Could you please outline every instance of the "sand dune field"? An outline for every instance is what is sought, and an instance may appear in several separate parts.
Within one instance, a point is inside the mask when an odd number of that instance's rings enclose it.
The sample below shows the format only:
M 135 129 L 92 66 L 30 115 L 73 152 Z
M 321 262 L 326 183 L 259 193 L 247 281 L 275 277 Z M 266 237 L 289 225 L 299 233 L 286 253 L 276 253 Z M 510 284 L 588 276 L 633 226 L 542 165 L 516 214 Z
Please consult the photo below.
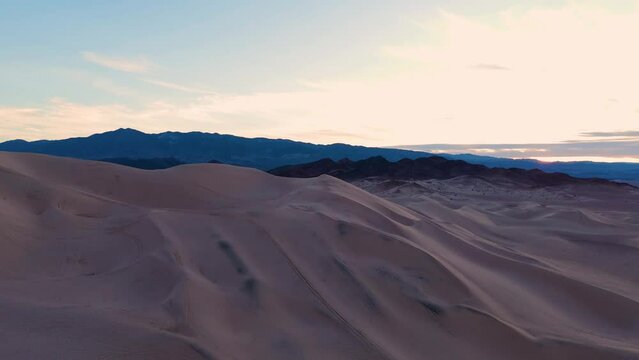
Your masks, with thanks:
M 308 179 L 279 178 L 257 170 L 215 164 L 187 165 L 159 171 L 145 171 L 112 164 L 35 155 L 0 153 L 0 359 L 349 359 L 440 360 L 639 359 L 639 191 L 627 188 L 588 185 L 519 190 L 515 184 L 493 184 L 471 177 L 439 181 L 388 183 L 371 179 L 352 184 L 327 176 Z

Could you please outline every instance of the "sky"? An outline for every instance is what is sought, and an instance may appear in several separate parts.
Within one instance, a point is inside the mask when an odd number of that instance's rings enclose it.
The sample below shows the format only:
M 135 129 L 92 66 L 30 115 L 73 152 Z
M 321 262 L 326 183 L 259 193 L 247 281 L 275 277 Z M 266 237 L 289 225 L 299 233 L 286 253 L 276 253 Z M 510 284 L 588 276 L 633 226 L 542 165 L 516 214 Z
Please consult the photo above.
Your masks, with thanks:
M 639 0 L 591 1 L 421 0 L 184 0 L 176 1 L 136 0 L 0 0 L 0 141 L 19 138 L 28 140 L 68 138 L 127 127 L 149 132 L 176 131 L 208 131 L 255 137 L 287 138 L 317 143 L 348 143 L 379 146 L 397 146 L 431 151 L 556 160 L 639 161 Z

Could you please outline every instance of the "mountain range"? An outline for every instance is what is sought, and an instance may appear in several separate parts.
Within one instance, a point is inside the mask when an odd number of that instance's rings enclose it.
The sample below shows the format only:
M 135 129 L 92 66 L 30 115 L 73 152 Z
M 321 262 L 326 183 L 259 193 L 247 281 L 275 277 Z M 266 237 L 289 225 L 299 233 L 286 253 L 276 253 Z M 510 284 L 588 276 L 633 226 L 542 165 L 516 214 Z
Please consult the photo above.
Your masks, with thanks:
M 581 184 L 612 185 L 622 185 L 608 180 L 596 178 L 589 179 L 572 177 L 563 173 L 549 173 L 536 169 L 529 170 L 514 168 L 492 168 L 482 165 L 473 164 L 460 160 L 450 160 L 439 156 L 435 156 L 412 159 L 403 159 L 396 162 L 387 161 L 384 157 L 378 156 L 363 160 L 355 161 L 347 159 L 336 161 L 327 158 L 311 163 L 285 166 L 271 170 L 271 174 L 284 177 L 307 178 L 315 177 L 326 174 L 350 182 L 370 178 L 375 178 L 385 180 L 428 180 L 433 179 L 442 180 L 451 179 L 461 176 L 480 178 L 496 183 L 512 182 L 520 186 L 528 186 L 534 188 L 552 186 Z
M 36 153 L 92 160 L 103 160 L 145 168 L 163 168 L 181 164 L 216 162 L 267 170 L 283 166 L 313 162 L 326 158 L 336 160 L 347 158 L 354 161 L 361 160 L 380 155 L 391 162 L 403 159 L 414 159 L 434 155 L 424 152 L 392 148 L 369 147 L 341 144 L 320 145 L 284 139 L 250 138 L 215 133 L 193 132 L 169 132 L 150 134 L 132 129 L 119 129 L 86 137 L 79 137 L 60 140 L 41 140 L 35 141 L 11 140 L 0 144 L 0 151 Z M 531 169 L 538 169 L 548 172 L 561 172 L 575 177 L 594 178 L 593 177 L 634 182 L 639 181 L 639 164 L 629 163 L 563 162 L 544 163 L 535 160 L 498 158 L 468 154 L 436 154 L 446 159 L 459 160 L 491 167 Z

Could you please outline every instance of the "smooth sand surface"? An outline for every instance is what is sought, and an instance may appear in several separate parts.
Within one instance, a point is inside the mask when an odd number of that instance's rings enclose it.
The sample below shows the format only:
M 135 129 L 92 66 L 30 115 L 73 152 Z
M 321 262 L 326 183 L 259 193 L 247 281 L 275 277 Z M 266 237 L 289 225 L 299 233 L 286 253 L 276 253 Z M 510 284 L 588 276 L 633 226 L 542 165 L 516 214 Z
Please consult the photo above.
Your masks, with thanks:
M 278 178 L 256 170 L 220 165 L 190 165 L 159 171 L 146 171 L 110 164 L 37 155 L 0 153 L 0 359 L 466 359 L 470 360 L 521 359 L 639 359 L 639 196 L 635 190 L 601 186 L 543 189 L 518 189 L 512 184 L 489 184 L 477 179 L 396 183 L 368 180 L 352 185 L 328 176 L 310 179 Z

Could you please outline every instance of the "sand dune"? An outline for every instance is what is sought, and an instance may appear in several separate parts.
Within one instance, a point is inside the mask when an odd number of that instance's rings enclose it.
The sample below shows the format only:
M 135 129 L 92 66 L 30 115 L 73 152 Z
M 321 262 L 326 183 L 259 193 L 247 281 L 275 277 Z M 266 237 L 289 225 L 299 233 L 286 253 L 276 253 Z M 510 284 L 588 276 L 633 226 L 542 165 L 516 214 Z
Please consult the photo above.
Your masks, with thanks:
M 352 185 L 328 176 L 308 179 L 278 178 L 256 170 L 220 165 L 189 165 L 158 171 L 144 171 L 111 164 L 34 155 L 0 153 L 0 359 L 368 359 L 639 359 L 639 196 L 634 190 L 591 186 L 516 191 L 470 179 L 389 184 L 365 181 Z

